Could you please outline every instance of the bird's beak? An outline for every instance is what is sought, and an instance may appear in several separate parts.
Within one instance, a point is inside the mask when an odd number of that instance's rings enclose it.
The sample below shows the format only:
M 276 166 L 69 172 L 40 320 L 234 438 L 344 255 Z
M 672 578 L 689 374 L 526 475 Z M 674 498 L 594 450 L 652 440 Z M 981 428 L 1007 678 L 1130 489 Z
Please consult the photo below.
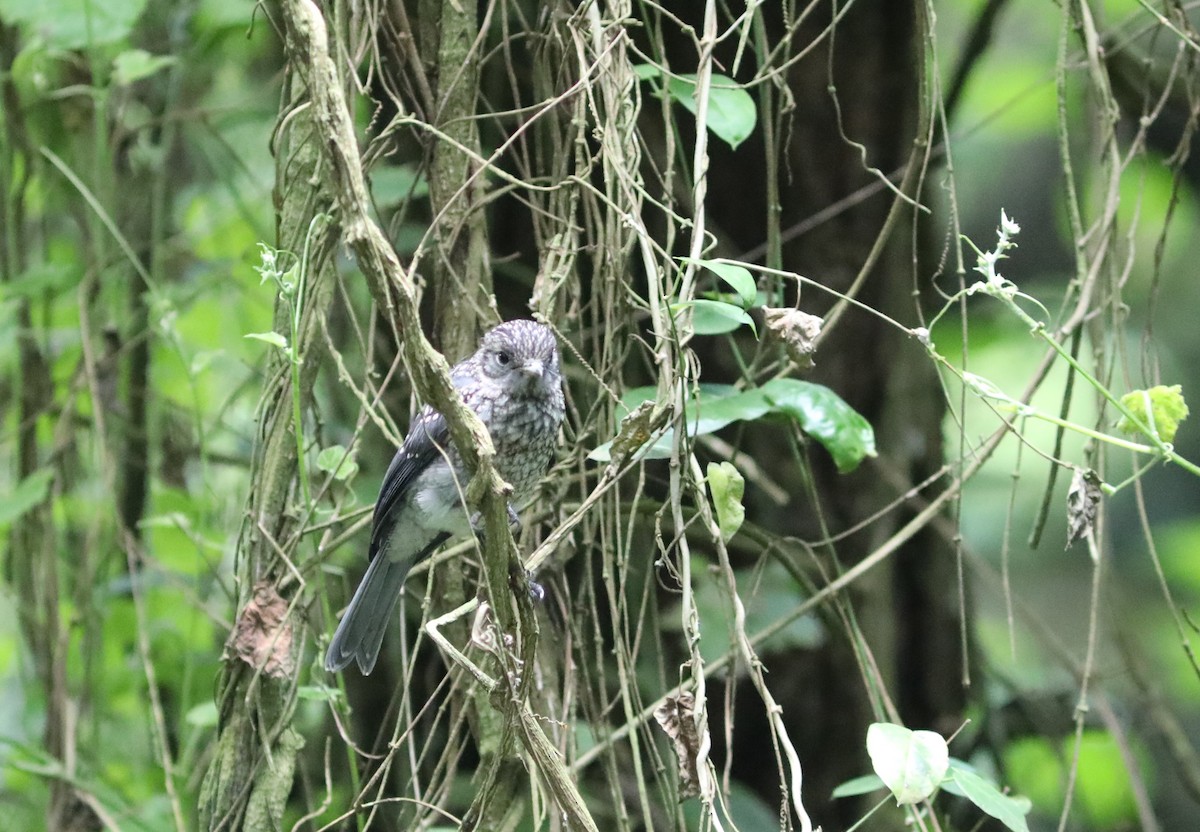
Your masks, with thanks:
M 531 359 L 524 362 L 520 371 L 531 379 L 538 379 L 542 377 L 544 373 L 544 364 L 542 360 L 536 359 Z

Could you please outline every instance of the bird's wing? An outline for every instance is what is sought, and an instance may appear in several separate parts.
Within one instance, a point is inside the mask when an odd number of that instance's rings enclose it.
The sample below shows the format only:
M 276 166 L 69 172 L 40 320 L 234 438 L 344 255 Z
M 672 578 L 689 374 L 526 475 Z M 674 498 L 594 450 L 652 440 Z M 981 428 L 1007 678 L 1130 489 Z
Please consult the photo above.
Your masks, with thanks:
M 371 539 L 369 549 L 369 561 L 373 559 L 390 534 L 394 520 L 392 516 L 397 505 L 401 503 L 407 490 L 420 473 L 444 454 L 449 441 L 449 431 L 444 416 L 425 405 L 411 424 L 405 440 L 394 456 L 384 477 L 374 511 Z

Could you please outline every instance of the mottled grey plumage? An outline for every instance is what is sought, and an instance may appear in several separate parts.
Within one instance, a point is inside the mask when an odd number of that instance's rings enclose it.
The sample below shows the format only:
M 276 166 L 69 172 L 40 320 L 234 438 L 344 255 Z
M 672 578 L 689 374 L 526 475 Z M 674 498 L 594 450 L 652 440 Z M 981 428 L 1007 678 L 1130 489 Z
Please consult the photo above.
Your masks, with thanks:
M 369 552 L 370 564 L 331 641 L 325 660 L 325 669 L 336 672 L 354 660 L 365 675 L 375 666 L 385 629 L 409 570 L 451 537 L 471 534 L 472 525 L 461 499 L 470 477 L 453 445 L 444 417 L 427 405 L 420 410 L 386 472 L 375 508 Z M 476 353 L 453 367 L 450 378 L 463 399 L 488 428 L 496 451 L 494 464 L 500 476 L 513 486 L 511 505 L 519 506 L 528 500 L 551 461 L 564 410 L 559 351 L 552 331 L 530 319 L 505 322 L 485 334 Z

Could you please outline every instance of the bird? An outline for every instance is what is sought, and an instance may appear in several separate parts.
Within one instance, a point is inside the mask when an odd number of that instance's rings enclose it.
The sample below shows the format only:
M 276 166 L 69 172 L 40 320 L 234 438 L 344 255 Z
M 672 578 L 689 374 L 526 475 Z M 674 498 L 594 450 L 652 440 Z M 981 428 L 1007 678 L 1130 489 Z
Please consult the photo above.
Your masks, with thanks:
M 410 569 L 450 539 L 473 534 L 477 523 L 462 500 L 470 475 L 452 441 L 444 416 L 427 404 L 420 409 L 386 471 L 374 509 L 368 555 L 369 565 L 331 640 L 325 658 L 325 670 L 336 673 L 354 661 L 364 676 L 370 674 L 376 663 L 386 628 Z M 532 320 L 519 319 L 501 323 L 482 335 L 477 351 L 451 368 L 451 382 L 465 404 L 474 411 L 489 431 L 495 450 L 494 465 L 498 474 L 513 487 L 508 510 L 511 524 L 519 521 L 515 508 L 529 501 L 552 460 L 565 411 L 560 354 L 555 336 L 549 328 Z

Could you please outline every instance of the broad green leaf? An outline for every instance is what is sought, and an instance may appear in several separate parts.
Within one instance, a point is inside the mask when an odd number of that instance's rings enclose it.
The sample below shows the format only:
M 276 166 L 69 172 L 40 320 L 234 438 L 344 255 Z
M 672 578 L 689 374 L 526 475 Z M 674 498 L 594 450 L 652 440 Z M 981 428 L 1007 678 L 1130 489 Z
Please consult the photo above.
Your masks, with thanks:
M 38 38 L 51 47 L 64 50 L 71 50 L 111 43 L 125 38 L 139 19 L 146 5 L 146 0 L 39 0 L 33 3 L 26 0 L 0 0 L 0 19 L 23 28 L 28 39 Z
M 873 431 L 869 423 L 831 390 L 818 384 L 791 379 L 775 379 L 760 388 L 739 390 L 731 385 L 701 384 L 697 395 L 688 403 L 687 422 L 689 436 L 697 436 L 715 432 L 736 421 L 751 421 L 773 414 L 795 419 L 804 431 L 828 450 L 841 473 L 853 470 L 864 457 L 876 455 Z M 653 386 L 628 390 L 622 400 L 623 415 L 634 411 L 640 404 L 653 398 L 657 392 Z M 667 431 L 643 453 L 647 459 L 669 458 L 672 439 L 672 431 Z M 610 457 L 609 444 L 605 443 L 591 452 L 589 458 L 596 461 L 608 461 Z
M 286 350 L 288 346 L 287 338 L 280 333 L 273 331 L 258 333 L 249 333 L 242 336 L 245 338 L 261 341 L 282 349 Z
M 946 775 L 949 757 L 946 742 L 940 735 L 929 731 L 913 731 L 902 726 L 888 723 L 874 723 L 868 728 L 867 747 L 875 771 L 901 805 L 918 803 L 932 796 Z
M 735 150 L 753 132 L 757 118 L 756 106 L 752 97 L 732 79 L 724 75 L 712 73 L 707 116 L 708 129 Z M 697 109 L 696 96 L 696 77 L 693 73 L 669 78 L 668 89 L 673 98 L 694 115 Z
M 735 569 L 734 573 L 739 597 L 744 607 L 746 632 L 757 632 L 776 623 L 794 609 L 798 600 L 806 596 L 805 590 L 783 566 L 775 561 L 769 561 L 760 569 Z M 731 629 L 734 625 L 734 611 L 725 580 L 713 567 L 713 561 L 695 554 L 692 559 L 692 571 L 695 578 L 694 599 L 700 622 L 700 654 L 705 661 L 715 661 L 729 649 Z M 766 655 L 781 654 L 798 649 L 814 649 L 825 643 L 830 636 L 815 613 L 797 618 L 773 635 L 770 641 L 763 645 L 761 652 Z M 682 623 L 678 617 L 662 621 L 662 628 L 672 633 L 682 633 Z
M 797 420 L 804 432 L 820 443 L 832 455 L 839 472 L 846 473 L 855 469 L 865 457 L 874 457 L 876 453 L 874 433 L 870 423 L 830 389 L 820 385 L 795 379 L 782 378 L 770 381 L 760 389 L 770 402 L 773 409 L 788 414 Z
M 709 94 L 707 125 L 709 130 L 735 149 L 753 132 L 757 119 L 757 112 L 754 100 L 737 82 L 725 75 L 712 73 Z M 672 98 L 694 115 L 696 111 L 696 74 L 684 74 L 669 77 L 666 83 L 667 89 Z M 662 71 L 651 65 L 643 64 L 635 67 L 636 73 L 641 80 L 653 80 L 657 85 L 662 83 Z
M 1166 386 L 1160 385 L 1144 390 L 1133 391 L 1121 397 L 1121 403 L 1127 408 L 1144 424 L 1152 430 L 1156 430 L 1161 440 L 1168 443 L 1173 442 L 1179 425 L 1189 414 L 1189 410 L 1179 385 Z M 1118 424 L 1118 429 L 1127 434 L 1138 435 L 1142 432 L 1133 422 L 1123 417 Z
M 34 472 L 23 479 L 11 493 L 0 499 L 0 526 L 6 526 L 17 520 L 46 499 L 54 475 L 52 469 L 46 468 Z
M 412 165 L 394 165 L 378 168 L 372 171 L 370 177 L 371 190 L 377 204 L 381 207 L 387 207 L 399 204 L 406 200 L 425 197 L 428 193 L 428 183 L 424 176 Z
M 758 291 L 757 286 L 753 276 L 749 270 L 743 266 L 727 263 L 704 260 L 698 260 L 697 264 L 712 272 L 736 291 L 741 299 L 742 307 L 747 309 L 753 307 L 757 303 Z
M 832 795 L 834 799 L 867 794 L 887 787 L 877 774 L 868 774 L 846 781 L 833 790 Z
M 745 518 L 745 509 L 743 503 L 745 484 L 744 478 L 733 464 L 725 461 L 718 463 L 709 463 L 707 467 L 707 481 L 715 508 L 722 537 L 727 542 L 740 528 Z
M 359 469 L 353 453 L 349 453 L 342 445 L 333 445 L 322 450 L 317 456 L 316 463 L 319 470 L 332 474 L 336 480 L 345 480 L 354 476 Z
M 46 262 L 30 266 L 14 280 L 6 284 L 0 284 L 0 297 L 12 296 L 16 297 L 37 298 L 45 294 L 53 295 L 75 287 L 83 276 L 83 269 L 72 264 Z
M 339 689 L 323 685 L 310 685 L 297 687 L 297 696 L 301 699 L 311 701 L 326 701 L 332 703 L 338 702 L 343 695 Z
M 1002 793 L 997 787 L 956 760 L 950 764 L 950 779 L 961 790 L 962 794 L 982 811 L 997 819 L 1013 832 L 1029 832 L 1025 815 L 1032 809 L 1029 799 L 1011 797 Z
M 202 728 L 209 727 L 215 727 L 218 723 L 218 710 L 214 701 L 207 701 L 190 708 L 184 718 L 187 724 Z
M 113 59 L 113 81 L 119 85 L 127 85 L 151 76 L 164 68 L 177 62 L 174 56 L 154 55 L 141 49 L 131 49 L 120 53 Z
M 744 325 L 749 325 L 751 329 L 755 329 L 753 320 L 744 309 L 736 305 L 715 300 L 697 299 L 689 302 L 673 304 L 671 310 L 673 314 L 687 307 L 693 307 L 693 330 L 698 335 L 712 335 L 728 333 L 737 329 Z

